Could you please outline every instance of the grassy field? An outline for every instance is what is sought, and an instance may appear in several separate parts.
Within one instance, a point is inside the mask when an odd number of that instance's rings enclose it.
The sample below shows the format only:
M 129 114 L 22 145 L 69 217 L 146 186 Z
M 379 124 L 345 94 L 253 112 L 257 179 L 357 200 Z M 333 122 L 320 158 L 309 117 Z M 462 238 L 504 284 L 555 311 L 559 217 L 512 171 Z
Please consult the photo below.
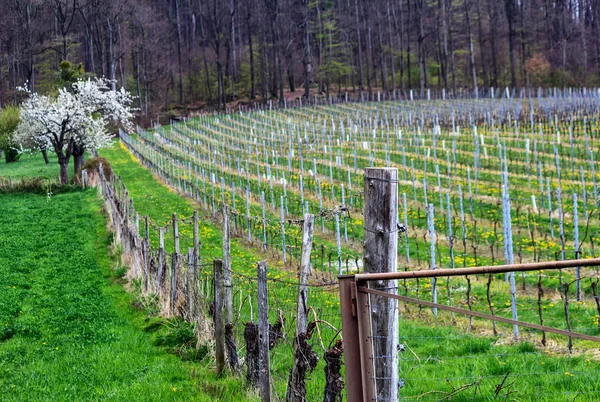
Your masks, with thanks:
M 0 363 L 0 392 L 2 401 L 40 401 L 44 400 L 73 401 L 105 400 L 118 401 L 221 400 L 233 398 L 253 400 L 242 386 L 231 385 L 231 379 L 218 380 L 212 373 L 210 359 L 186 361 L 170 353 L 169 335 L 181 335 L 183 325 L 177 321 L 166 322 L 162 330 L 155 332 L 144 331 L 149 325 L 147 312 L 143 310 L 134 295 L 126 291 L 111 258 L 111 235 L 107 232 L 101 205 L 95 190 L 81 191 L 76 190 L 50 197 L 23 193 L 0 195 Z M 40 161 L 35 158 L 10 166 L 23 177 L 37 173 Z M 166 347 L 156 347 L 157 342 Z
M 30 177 L 42 177 L 52 179 L 57 179 L 59 174 L 59 167 L 56 155 L 51 153 L 48 155 L 50 163 L 46 164 L 40 154 L 31 155 L 23 154 L 18 162 L 8 164 L 4 163 L 4 158 L 0 159 L 0 177 L 15 179 L 20 179 Z

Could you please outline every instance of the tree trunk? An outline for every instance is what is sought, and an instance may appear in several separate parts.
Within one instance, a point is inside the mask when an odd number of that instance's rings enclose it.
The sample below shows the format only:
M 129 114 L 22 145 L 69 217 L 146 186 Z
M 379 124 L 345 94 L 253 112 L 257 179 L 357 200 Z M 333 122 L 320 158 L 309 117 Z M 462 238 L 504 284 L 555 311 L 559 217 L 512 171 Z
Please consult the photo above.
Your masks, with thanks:
M 58 162 L 60 166 L 60 182 L 64 185 L 68 185 L 68 166 L 69 160 L 72 154 L 74 144 L 73 140 L 69 140 L 66 149 L 64 149 L 64 135 L 62 132 L 59 137 L 52 140 L 52 146 L 54 149 L 57 156 Z
M 391 77 L 392 80 L 391 85 L 392 92 L 396 87 L 396 77 L 395 66 L 394 43 L 394 32 L 392 29 L 392 21 L 390 9 L 390 4 L 389 0 L 388 0 L 386 4 L 387 8 L 388 40 L 388 50 L 390 55 Z
M 74 174 L 77 175 L 81 169 L 85 161 L 85 151 L 83 146 L 75 145 L 74 144 L 73 148 L 74 168 Z
M 440 0 L 439 6 L 441 13 L 442 37 L 441 62 L 442 68 L 442 76 L 444 89 L 448 89 L 448 45 L 447 12 L 446 7 L 445 0 Z
M 290 90 L 292 93 L 296 91 L 295 84 L 294 80 L 293 67 L 292 65 L 288 65 L 287 68 L 288 82 Z
M 251 84 L 250 99 L 256 99 L 255 78 L 255 71 L 254 54 L 252 38 L 252 32 L 250 28 L 251 13 L 250 12 L 250 5 L 248 5 L 247 8 L 246 22 L 246 26 L 248 33 L 249 58 L 250 66 L 250 76 Z
M 229 5 L 230 21 L 230 49 L 231 53 L 230 57 L 231 69 L 231 78 L 230 82 L 231 90 L 231 95 L 232 99 L 236 99 L 235 87 L 237 79 L 236 62 L 236 47 L 235 38 L 236 34 L 235 30 L 235 26 L 236 6 L 232 0 Z
M 383 44 L 381 28 L 382 20 L 379 10 L 377 10 L 377 39 L 379 50 L 379 59 L 380 69 L 382 80 L 382 89 L 384 93 L 388 91 L 387 78 L 387 70 L 386 51 L 384 48 Z
M 264 27 L 261 27 L 261 34 L 259 37 L 259 69 L 261 84 L 261 94 L 264 101 L 268 100 L 269 92 L 268 83 L 266 75 L 267 61 L 267 52 L 265 43 L 266 39 L 266 32 L 264 31 Z
M 46 147 L 40 147 L 40 150 L 43 156 L 46 165 L 50 163 L 48 157 Z
M 515 41 L 516 37 L 515 23 L 516 11 L 516 7 L 515 0 L 505 0 L 505 5 L 509 28 L 509 45 L 511 77 L 511 84 L 514 88 L 518 87 L 516 72 L 516 45 Z
M 302 32 L 303 57 L 304 75 L 304 97 L 308 99 L 310 95 L 310 75 L 312 71 L 312 57 L 311 52 L 309 32 L 308 7 L 308 0 L 302 0 L 303 9 Z
M 177 37 L 177 43 L 178 65 L 178 81 L 179 99 L 179 103 L 182 104 L 184 103 L 183 88 L 183 78 L 182 55 L 182 33 L 180 11 L 179 0 L 175 0 L 176 23 Z
M 68 172 L 68 158 L 63 156 L 61 158 L 59 155 L 60 175 L 60 183 L 64 185 L 68 185 L 69 181 Z
M 370 96 L 373 92 L 373 86 L 371 80 L 372 73 L 371 71 L 371 67 L 373 64 L 373 69 L 374 71 L 373 57 L 372 34 L 372 27 L 370 21 L 370 15 L 367 11 L 363 16 L 364 22 L 366 26 L 366 30 L 367 34 L 366 38 L 367 52 L 366 69 L 366 73 L 368 92 Z M 378 78 L 375 74 L 375 80 Z M 374 84 L 377 86 L 377 83 Z
M 584 72 L 584 76 L 587 76 L 588 66 L 588 49 L 586 37 L 586 26 L 585 15 L 580 15 L 579 18 L 580 18 L 579 23 L 581 31 L 581 39 L 583 66 Z M 583 10 L 580 11 L 583 13 Z M 584 83 L 585 86 L 585 80 Z
M 358 5 L 358 0 L 354 0 L 355 12 L 355 23 L 357 39 L 357 52 L 358 60 L 357 58 L 358 76 L 358 82 L 359 90 L 362 91 L 363 89 L 363 83 L 362 60 L 362 47 L 360 29 L 360 19 Z
M 412 14 L 411 1 L 407 1 L 408 9 L 408 13 L 407 22 L 408 26 L 407 33 L 407 50 L 406 54 L 407 62 L 406 68 L 407 72 L 408 88 L 411 89 L 412 87 L 411 59 L 411 34 L 412 30 L 411 28 Z M 402 15 L 401 20 L 402 22 Z
M 524 0 L 520 1 L 519 23 L 521 54 L 521 79 L 524 86 L 528 86 L 528 81 L 527 74 L 525 68 L 526 61 L 527 55 L 527 28 L 525 25 L 525 20 L 530 21 L 527 14 L 526 4 Z M 528 26 L 532 26 L 529 23 Z
M 496 28 L 497 24 L 497 12 L 496 5 L 491 2 L 488 2 L 488 13 L 490 20 L 490 45 L 492 64 L 492 69 L 493 73 L 491 83 L 492 86 L 497 87 L 498 85 L 498 70 L 496 38 L 497 32 Z
M 73 156 L 74 160 L 74 174 L 78 174 L 80 171 L 82 167 L 85 162 L 85 158 L 84 153 L 79 154 L 75 154 L 75 152 Z
M 394 30 L 399 31 L 398 40 L 399 59 L 400 65 L 400 73 L 401 89 L 403 93 L 406 88 L 405 84 L 404 67 L 403 42 L 404 43 L 403 35 L 404 29 L 404 17 L 402 11 L 402 2 L 399 2 L 399 6 L 400 22 L 398 27 L 397 17 L 394 6 L 392 9 L 392 14 L 394 18 Z
M 483 81 L 485 90 L 489 89 L 486 52 L 483 50 L 485 49 L 484 42 L 484 37 L 482 25 L 483 16 L 481 12 L 481 0 L 476 0 L 476 6 L 478 26 L 479 45 L 481 62 Z
M 471 28 L 470 15 L 470 4 L 469 0 L 464 0 L 464 9 L 465 13 L 468 38 L 469 50 L 469 63 L 472 77 L 472 81 L 473 89 L 476 99 L 478 96 L 478 86 L 477 79 L 475 62 L 473 41 Z
M 423 16 L 425 4 L 425 0 L 417 0 L 416 4 L 417 10 L 418 38 L 417 44 L 418 44 L 417 50 L 418 54 L 419 66 L 420 94 L 422 99 L 425 95 L 426 79 L 425 75 L 426 75 L 425 59 L 426 59 L 424 43 L 425 37 L 424 25 L 423 20 Z

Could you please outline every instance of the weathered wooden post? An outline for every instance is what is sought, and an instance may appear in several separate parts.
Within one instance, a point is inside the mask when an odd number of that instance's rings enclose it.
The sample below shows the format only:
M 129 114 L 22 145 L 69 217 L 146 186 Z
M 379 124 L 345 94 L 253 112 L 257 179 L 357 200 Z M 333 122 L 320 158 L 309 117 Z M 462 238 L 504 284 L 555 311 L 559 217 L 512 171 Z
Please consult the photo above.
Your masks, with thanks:
M 165 229 L 160 227 L 159 232 L 159 239 L 158 262 L 158 268 L 156 286 L 156 292 L 162 295 L 162 291 L 164 271 L 165 262 L 164 260 L 165 256 L 164 241 L 164 237 Z
M 340 224 L 339 217 L 340 213 L 342 213 L 339 209 L 335 208 L 334 210 L 335 224 L 335 232 L 337 248 L 338 271 L 338 275 L 343 275 L 342 268 L 341 244 L 340 228 Z
M 187 315 L 186 319 L 192 323 L 194 319 L 195 298 L 193 293 L 194 285 L 193 286 L 195 273 L 194 270 L 195 269 L 194 262 L 194 249 L 190 247 L 187 253 L 187 271 L 185 271 L 184 289 L 183 291 L 186 301 Z
M 214 317 L 215 355 L 217 375 L 223 375 L 225 364 L 225 342 L 223 316 L 223 261 L 215 259 L 213 267 L 214 267 Z
M 287 262 L 286 255 L 285 231 L 285 225 L 284 204 L 284 198 L 282 195 L 280 198 L 281 202 L 280 209 L 281 221 L 280 223 L 281 227 L 282 249 L 282 259 L 285 264 Z
M 170 301 L 170 312 L 173 316 L 176 311 L 177 289 L 177 268 L 179 260 L 179 240 L 178 219 L 177 215 L 173 214 L 174 247 L 174 252 L 172 258 L 171 272 Z
M 149 265 L 150 267 L 150 260 L 149 253 L 150 255 L 149 232 L 149 227 L 148 216 L 144 216 L 144 221 L 145 227 L 144 238 L 142 241 L 142 253 L 143 257 L 142 261 L 143 265 L 143 293 L 146 294 L 148 293 L 150 272 Z
M 270 332 L 268 318 L 268 300 L 267 277 L 267 263 L 263 260 L 258 263 L 257 271 L 258 283 L 258 313 L 259 359 L 259 376 L 258 383 L 260 395 L 263 402 L 270 402 L 271 398 L 270 385 L 270 367 L 269 344 L 269 338 Z
M 232 314 L 231 271 L 230 235 L 229 207 L 225 206 L 223 210 L 223 255 L 224 277 L 224 296 L 226 316 L 225 323 L 232 323 Z
M 366 168 L 364 176 L 364 272 L 369 273 L 397 272 L 398 213 L 398 184 L 396 168 Z M 398 401 L 398 358 L 397 354 L 398 336 L 398 318 L 397 303 L 395 299 L 371 296 L 372 330 L 373 357 L 375 362 L 376 394 L 378 400 Z M 370 287 L 396 294 L 396 280 L 370 282 Z
M 195 320 L 199 315 L 199 303 L 198 301 L 199 297 L 198 293 L 199 281 L 199 264 L 200 260 L 199 253 L 200 244 L 199 233 L 199 215 L 197 210 L 194 211 L 193 224 L 193 265 L 194 269 L 193 276 L 193 297 L 195 305 L 195 309 L 192 313 Z
M 308 280 L 311 269 L 310 260 L 312 248 L 314 225 L 314 216 L 310 214 L 305 214 L 304 219 L 302 236 L 301 265 L 299 275 L 299 281 L 296 322 L 296 331 L 294 341 L 294 363 L 291 369 L 286 396 L 286 402 L 306 401 L 305 372 L 300 374 L 298 369 L 303 363 L 298 360 L 307 358 L 299 353 L 299 337 L 307 332 L 308 298 Z

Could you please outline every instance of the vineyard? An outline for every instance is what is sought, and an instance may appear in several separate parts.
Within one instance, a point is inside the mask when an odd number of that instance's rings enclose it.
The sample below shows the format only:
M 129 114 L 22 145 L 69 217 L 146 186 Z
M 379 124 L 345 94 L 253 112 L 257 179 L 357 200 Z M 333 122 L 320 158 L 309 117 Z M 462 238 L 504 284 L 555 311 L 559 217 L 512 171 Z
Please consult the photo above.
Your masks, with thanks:
M 422 270 L 594 258 L 600 229 L 596 164 L 598 158 L 600 99 L 595 92 L 581 90 L 518 98 L 347 103 L 266 110 L 253 110 L 196 118 L 129 135 L 121 131 L 121 150 L 152 172 L 157 179 L 190 200 L 202 215 L 174 216 L 166 222 L 149 221 L 129 197 L 126 182 L 109 178 L 104 190 L 119 215 L 112 222 L 125 219 L 135 241 L 126 246 L 137 266 L 132 275 L 142 277 L 144 293 L 158 296 L 167 315 L 180 315 L 200 326 L 201 318 L 220 309 L 218 266 L 211 258 L 223 258 L 230 277 L 225 279 L 227 357 L 233 376 L 246 364 L 248 380 L 256 381 L 251 372 L 253 345 L 248 337 L 259 314 L 258 289 L 268 286 L 270 333 L 270 366 L 273 400 L 285 398 L 291 368 L 298 362 L 295 350 L 300 285 L 309 332 L 304 344 L 316 356 L 306 366 L 306 400 L 336 400 L 340 394 L 340 320 L 337 275 L 363 272 L 365 168 L 373 166 L 398 168 L 398 270 Z M 458 315 L 407 303 L 399 304 L 399 398 L 403 400 L 489 400 L 499 397 L 523 400 L 596 400 L 599 369 L 597 343 Z M 596 337 L 599 332 L 598 270 L 592 267 L 549 271 L 398 280 L 397 294 Z M 202 221 L 221 226 L 223 238 L 209 240 L 202 228 Z M 308 215 L 314 215 L 314 232 L 306 255 L 305 226 Z M 219 254 L 221 240 L 245 251 Z M 268 261 L 266 280 L 255 272 L 258 260 Z M 303 283 L 301 272 L 311 273 Z

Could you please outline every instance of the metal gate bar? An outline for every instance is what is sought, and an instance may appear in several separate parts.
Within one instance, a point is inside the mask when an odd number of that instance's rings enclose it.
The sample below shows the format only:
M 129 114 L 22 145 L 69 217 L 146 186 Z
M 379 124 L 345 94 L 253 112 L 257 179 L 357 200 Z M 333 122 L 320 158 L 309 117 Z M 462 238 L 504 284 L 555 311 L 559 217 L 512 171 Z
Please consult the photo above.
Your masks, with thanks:
M 600 337 L 593 336 L 559 329 L 541 325 L 520 321 L 510 319 L 502 317 L 445 305 L 408 297 L 392 294 L 386 292 L 364 287 L 358 287 L 358 292 L 362 292 L 395 299 L 416 304 L 448 311 L 460 314 L 463 314 L 505 323 L 544 331 L 575 338 L 597 342 L 600 342 Z
M 600 266 L 600 258 L 594 258 L 590 259 L 585 259 L 528 263 L 505 265 L 486 266 L 467 268 L 442 269 L 413 271 L 395 272 L 366 274 L 344 275 L 339 277 L 340 279 L 348 277 L 353 278 L 358 282 L 363 282 L 379 280 L 409 279 L 416 278 L 425 278 L 455 276 L 461 276 L 481 274 L 492 274 L 512 272 L 521 272 L 551 269 Z

